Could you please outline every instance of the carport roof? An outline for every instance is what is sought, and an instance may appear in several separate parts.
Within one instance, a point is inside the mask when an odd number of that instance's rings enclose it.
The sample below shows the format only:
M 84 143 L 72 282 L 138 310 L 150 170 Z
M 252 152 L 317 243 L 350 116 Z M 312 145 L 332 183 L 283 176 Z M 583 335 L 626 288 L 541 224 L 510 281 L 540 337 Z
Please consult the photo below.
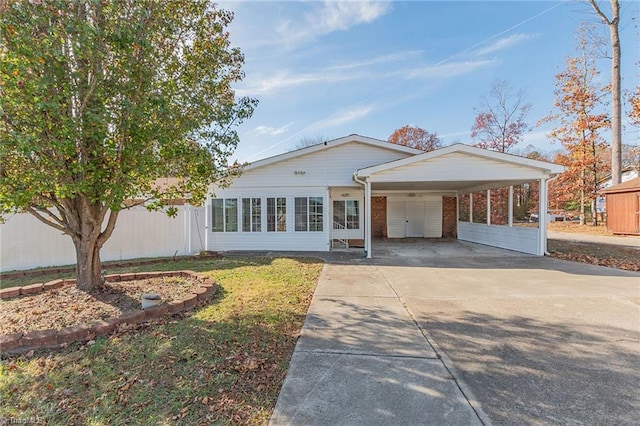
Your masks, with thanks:
M 353 177 L 370 179 L 374 189 L 385 190 L 401 189 L 406 190 L 438 190 L 475 191 L 518 184 L 551 177 L 564 171 L 564 167 L 556 164 L 479 148 L 461 144 L 456 144 L 441 149 L 357 170 Z

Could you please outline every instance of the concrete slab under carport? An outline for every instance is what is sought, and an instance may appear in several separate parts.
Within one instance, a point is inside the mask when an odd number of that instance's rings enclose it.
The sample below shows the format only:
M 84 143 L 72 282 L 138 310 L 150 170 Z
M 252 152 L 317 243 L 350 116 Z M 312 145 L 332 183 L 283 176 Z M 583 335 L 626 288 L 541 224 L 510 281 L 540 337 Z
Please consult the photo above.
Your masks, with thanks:
M 449 362 L 456 377 L 469 388 L 494 424 L 603 424 L 632 425 L 640 418 L 640 333 L 640 274 L 542 257 L 520 255 L 497 257 L 392 257 L 373 259 L 375 268 L 384 276 L 420 327 Z
M 439 258 L 437 259 L 447 258 L 458 259 L 468 257 L 478 257 L 482 258 L 487 257 L 494 258 L 499 257 L 532 256 L 518 252 L 480 244 L 463 241 L 452 238 L 411 238 L 393 239 L 386 238 L 382 239 L 374 239 L 372 243 L 372 255 L 374 259 L 398 259 L 418 259 Z

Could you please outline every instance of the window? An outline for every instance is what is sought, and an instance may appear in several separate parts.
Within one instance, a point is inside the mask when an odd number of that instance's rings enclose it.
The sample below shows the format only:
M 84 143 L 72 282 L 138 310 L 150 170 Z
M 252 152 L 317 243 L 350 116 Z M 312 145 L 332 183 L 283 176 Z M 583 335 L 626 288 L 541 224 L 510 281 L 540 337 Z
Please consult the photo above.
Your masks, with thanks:
M 276 198 L 267 198 L 267 232 L 286 232 L 286 198 L 282 197 Z
M 238 203 L 237 199 L 225 199 L 225 232 L 238 232 Z
M 223 199 L 212 199 L 212 232 L 224 232 L 224 215 L 223 211 L 224 201 Z
M 295 231 L 308 231 L 308 206 L 306 197 L 295 197 Z
M 319 232 L 323 231 L 323 197 L 295 197 L 295 231 L 306 231 Z
M 359 229 L 359 200 L 335 200 L 333 203 L 333 229 Z
M 237 232 L 238 228 L 237 205 L 237 199 L 212 199 L 212 232 Z
M 242 208 L 243 224 L 242 228 L 243 232 L 261 232 L 261 198 L 242 198 Z

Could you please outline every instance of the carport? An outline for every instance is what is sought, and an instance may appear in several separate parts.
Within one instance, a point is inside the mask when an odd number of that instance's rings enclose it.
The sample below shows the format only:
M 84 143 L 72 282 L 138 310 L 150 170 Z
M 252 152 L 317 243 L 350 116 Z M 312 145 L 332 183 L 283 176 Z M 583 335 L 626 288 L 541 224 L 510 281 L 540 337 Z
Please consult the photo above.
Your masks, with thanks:
M 544 255 L 546 248 L 547 200 L 547 181 L 563 171 L 564 167 L 551 163 L 459 144 L 455 144 L 438 150 L 358 170 L 354 174 L 354 180 L 365 187 L 365 251 L 368 258 L 372 258 L 372 197 L 383 196 L 387 197 L 387 231 L 390 237 L 408 238 L 415 237 L 441 237 L 443 228 L 443 206 L 447 198 L 455 200 L 455 226 L 458 239 L 535 255 Z M 538 215 L 537 226 L 517 226 L 514 222 L 514 186 L 537 184 L 537 197 Z M 503 211 L 497 212 L 498 203 Z

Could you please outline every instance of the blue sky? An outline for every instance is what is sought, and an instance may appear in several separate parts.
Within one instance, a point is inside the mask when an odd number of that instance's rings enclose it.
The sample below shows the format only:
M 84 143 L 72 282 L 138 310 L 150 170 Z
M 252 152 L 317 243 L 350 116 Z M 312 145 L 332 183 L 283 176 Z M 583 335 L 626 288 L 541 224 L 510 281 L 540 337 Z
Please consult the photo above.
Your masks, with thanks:
M 239 127 L 240 143 L 233 158 L 242 161 L 253 161 L 287 151 L 304 137 L 331 139 L 354 133 L 386 140 L 394 130 L 407 124 L 438 133 L 446 145 L 454 142 L 471 143 L 470 130 L 482 95 L 487 93 L 495 80 L 506 80 L 516 89 L 524 89 L 532 109 L 528 117 L 531 125 L 553 109 L 555 75 L 563 70 L 566 58 L 575 53 L 576 29 L 581 21 L 598 22 L 587 1 L 407 1 L 403 2 L 377 1 L 220 2 L 220 7 L 235 12 L 235 19 L 229 29 L 233 45 L 241 48 L 245 56 L 245 79 L 235 87 L 238 95 L 256 97 L 260 102 L 253 117 Z M 639 2 L 625 0 L 622 4 L 623 89 L 635 87 L 639 81 Z M 529 131 L 521 148 L 531 145 L 544 152 L 560 149 L 545 138 L 548 126 Z M 626 143 L 638 144 L 639 129 L 626 125 L 624 137 Z M 608 80 L 609 62 L 605 58 L 599 62 L 603 80 Z M 606 27 L 599 25 L 607 38 Z

